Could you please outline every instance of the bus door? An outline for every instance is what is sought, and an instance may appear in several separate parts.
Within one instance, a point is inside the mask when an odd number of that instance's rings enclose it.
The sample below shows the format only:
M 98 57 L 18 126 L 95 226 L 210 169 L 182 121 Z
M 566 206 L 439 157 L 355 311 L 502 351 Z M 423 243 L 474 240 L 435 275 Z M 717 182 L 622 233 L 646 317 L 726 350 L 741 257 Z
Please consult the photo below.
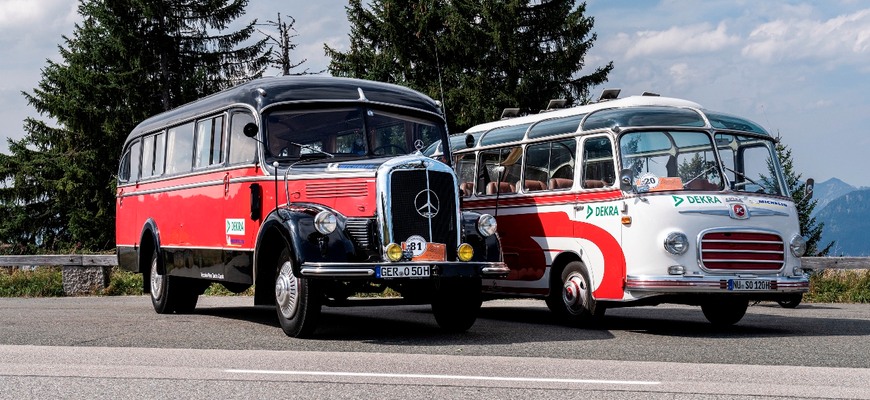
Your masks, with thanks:
M 244 136 L 244 125 L 256 122 L 254 117 L 248 110 L 236 110 L 229 113 L 228 131 L 224 136 L 227 143 L 227 168 L 224 177 L 223 200 L 223 219 L 225 239 L 223 243 L 226 280 L 245 281 L 252 277 L 253 250 L 258 232 L 263 219 L 275 205 L 274 200 L 266 201 L 266 193 L 274 192 L 274 185 L 265 188 L 263 182 L 253 182 L 244 178 L 262 175 L 256 165 L 257 140 Z
M 621 193 L 615 188 L 616 180 L 616 173 L 613 146 L 611 138 L 607 136 L 593 136 L 584 138 L 581 142 L 582 166 L 578 172 L 579 184 L 578 200 L 575 217 L 575 235 L 580 241 L 583 251 L 583 255 L 593 283 L 593 290 L 598 289 L 604 282 L 605 277 L 614 290 L 595 293 L 597 297 L 622 298 L 621 285 L 624 279 L 625 265 L 621 243 L 622 232 L 621 213 L 622 204 Z

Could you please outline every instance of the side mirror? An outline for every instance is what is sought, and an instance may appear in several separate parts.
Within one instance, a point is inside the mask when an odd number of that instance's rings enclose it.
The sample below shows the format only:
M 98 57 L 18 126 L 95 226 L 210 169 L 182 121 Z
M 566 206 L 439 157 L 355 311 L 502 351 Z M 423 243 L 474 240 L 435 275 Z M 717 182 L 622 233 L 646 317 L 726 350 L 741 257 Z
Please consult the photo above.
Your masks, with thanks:
M 258 126 L 254 123 L 250 122 L 252 123 L 248 123 L 243 127 L 243 131 L 244 135 L 250 138 L 255 138 L 257 135 L 259 130 Z
M 814 187 L 814 179 L 812 178 L 808 178 L 805 185 L 805 195 L 804 197 L 808 200 L 812 199 Z
M 474 140 L 475 142 L 473 135 L 469 134 L 467 134 L 465 138 L 465 144 L 467 148 L 470 148 L 474 146 Z
M 620 185 L 620 189 L 627 192 L 634 191 L 635 189 L 633 182 L 634 180 L 633 171 L 630 169 L 622 169 L 620 172 L 620 179 L 619 177 Z

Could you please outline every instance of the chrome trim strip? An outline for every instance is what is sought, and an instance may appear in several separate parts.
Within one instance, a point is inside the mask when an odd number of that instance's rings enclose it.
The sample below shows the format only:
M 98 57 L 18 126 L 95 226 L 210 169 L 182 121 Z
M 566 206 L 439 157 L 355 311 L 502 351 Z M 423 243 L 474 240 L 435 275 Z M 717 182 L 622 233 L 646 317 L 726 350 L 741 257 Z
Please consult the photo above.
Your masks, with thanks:
M 374 269 L 347 269 L 335 268 L 316 267 L 312 268 L 301 268 L 301 274 L 307 276 L 319 276 L 342 277 L 364 277 L 373 276 L 375 273 Z
M 790 214 L 778 211 L 763 209 L 753 208 L 747 207 L 748 212 L 750 217 L 763 216 L 789 216 Z M 729 210 L 720 210 L 685 210 L 677 211 L 681 214 L 700 214 L 720 216 L 730 216 Z

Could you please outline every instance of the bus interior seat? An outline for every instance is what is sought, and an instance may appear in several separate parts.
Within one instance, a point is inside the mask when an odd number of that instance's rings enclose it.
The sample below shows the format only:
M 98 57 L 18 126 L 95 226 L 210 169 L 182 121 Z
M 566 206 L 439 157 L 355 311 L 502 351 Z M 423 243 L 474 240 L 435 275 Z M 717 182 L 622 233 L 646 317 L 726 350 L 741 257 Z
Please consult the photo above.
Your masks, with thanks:
M 553 178 L 549 180 L 549 189 L 553 190 L 558 189 L 562 189 L 571 188 L 573 185 L 573 179 L 561 178 Z
M 547 189 L 546 185 L 542 182 L 537 180 L 524 180 L 523 183 L 523 187 L 524 187 L 526 191 L 536 191 L 545 190 Z
M 473 182 L 462 182 L 459 187 L 461 194 L 462 197 L 470 197 L 473 191 Z
M 507 182 L 491 182 L 487 184 L 486 190 L 486 194 L 490 195 L 498 193 L 507 193 L 516 191 L 516 187 L 514 184 Z
M 685 188 L 691 190 L 699 190 L 712 191 L 719 190 L 719 185 L 713 183 L 706 179 L 702 178 L 699 178 L 692 181 L 685 185 Z
M 601 180 L 592 179 L 588 179 L 584 181 L 584 188 L 603 188 L 607 185 L 606 184 L 605 182 Z

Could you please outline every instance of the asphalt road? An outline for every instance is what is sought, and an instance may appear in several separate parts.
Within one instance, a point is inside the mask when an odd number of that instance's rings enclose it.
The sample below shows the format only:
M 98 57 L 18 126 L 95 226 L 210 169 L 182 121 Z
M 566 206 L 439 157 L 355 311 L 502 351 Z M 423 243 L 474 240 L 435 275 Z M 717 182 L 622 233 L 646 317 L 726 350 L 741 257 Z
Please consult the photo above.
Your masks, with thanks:
M 759 303 L 734 327 L 718 330 L 707 323 L 699 308 L 673 305 L 608 310 L 605 322 L 594 330 L 559 324 L 540 301 L 510 300 L 486 302 L 477 323 L 465 334 L 448 334 L 439 330 L 427 306 L 400 306 L 327 308 L 314 339 L 290 339 L 281 332 L 271 308 L 252 307 L 252 298 L 202 297 L 194 315 L 157 315 L 146 296 L 17 299 L 0 300 L 0 398 L 216 398 L 290 397 L 295 398 L 572 398 L 585 397 L 608 398 L 870 398 L 870 305 L 802 304 L 796 309 L 784 309 L 773 303 Z

